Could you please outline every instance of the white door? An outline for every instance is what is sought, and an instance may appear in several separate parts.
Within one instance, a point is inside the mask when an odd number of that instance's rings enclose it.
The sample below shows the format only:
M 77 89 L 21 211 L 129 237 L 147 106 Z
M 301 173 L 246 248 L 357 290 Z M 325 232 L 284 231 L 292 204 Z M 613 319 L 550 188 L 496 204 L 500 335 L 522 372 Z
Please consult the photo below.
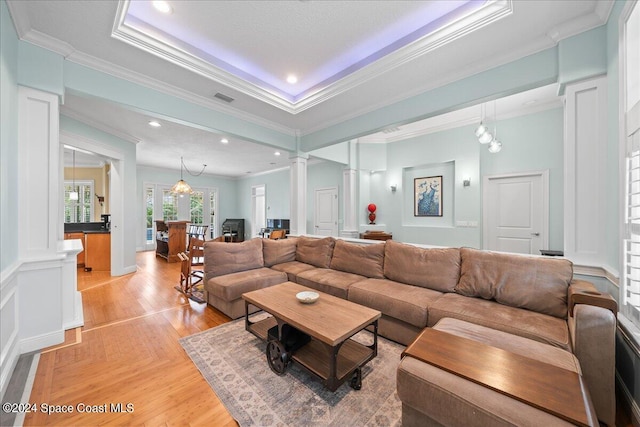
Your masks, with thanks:
M 548 171 L 525 174 L 517 174 L 485 177 L 483 192 L 483 245 L 485 249 L 497 251 L 540 255 L 540 249 L 547 249 L 548 241 Z
M 319 189 L 315 191 L 315 235 L 332 236 L 338 236 L 338 189 L 334 187 L 332 188 Z
M 251 237 L 257 237 L 262 229 L 266 227 L 266 206 L 265 185 L 252 186 L 252 214 L 251 233 Z

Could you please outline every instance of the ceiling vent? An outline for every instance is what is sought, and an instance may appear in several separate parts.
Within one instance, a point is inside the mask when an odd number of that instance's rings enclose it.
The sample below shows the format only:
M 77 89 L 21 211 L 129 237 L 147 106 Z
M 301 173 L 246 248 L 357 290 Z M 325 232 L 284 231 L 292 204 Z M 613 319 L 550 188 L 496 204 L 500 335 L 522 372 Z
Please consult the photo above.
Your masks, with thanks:
M 225 102 L 230 103 L 235 99 L 228 96 L 218 92 L 214 95 L 214 98 L 216 98 Z
M 383 133 L 387 134 L 396 132 L 400 131 L 400 128 L 398 127 L 390 127 L 392 128 L 387 128 L 382 130 Z

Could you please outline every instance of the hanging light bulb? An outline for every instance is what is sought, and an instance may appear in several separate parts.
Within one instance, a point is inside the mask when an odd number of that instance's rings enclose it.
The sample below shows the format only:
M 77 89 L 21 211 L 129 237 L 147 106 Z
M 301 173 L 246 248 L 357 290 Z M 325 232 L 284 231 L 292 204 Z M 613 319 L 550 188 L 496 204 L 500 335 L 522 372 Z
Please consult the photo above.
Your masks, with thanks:
M 478 137 L 479 138 L 489 130 L 488 127 L 481 122 L 479 126 L 477 128 L 475 132 L 476 137 Z
M 481 144 L 487 144 L 491 142 L 494 138 L 494 136 L 487 130 L 482 134 L 480 135 L 478 139 Z
M 489 145 L 488 150 L 490 153 L 494 154 L 500 152 L 502 147 L 502 143 L 498 140 L 497 139 L 493 139 Z
M 77 151 L 73 150 L 73 170 L 72 168 L 73 173 L 72 190 L 69 194 L 69 199 L 75 201 L 79 200 L 79 194 L 76 190 L 75 179 L 75 156 L 76 152 Z

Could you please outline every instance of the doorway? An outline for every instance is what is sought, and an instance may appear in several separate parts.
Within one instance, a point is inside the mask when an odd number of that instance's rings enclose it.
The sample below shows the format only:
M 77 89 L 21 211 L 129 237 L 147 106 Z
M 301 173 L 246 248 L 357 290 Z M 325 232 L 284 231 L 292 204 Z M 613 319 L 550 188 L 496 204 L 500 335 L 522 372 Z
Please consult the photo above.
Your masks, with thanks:
M 109 166 L 108 183 L 110 219 L 111 223 L 110 234 L 111 276 L 120 276 L 135 271 L 135 265 L 125 267 L 124 218 L 124 182 L 122 178 L 124 169 L 124 154 L 111 148 L 88 139 L 65 131 L 60 131 L 60 169 L 63 176 L 64 168 L 64 146 L 67 145 L 95 155 L 105 160 Z M 61 221 L 64 222 L 64 197 L 61 197 L 60 206 Z M 64 178 L 62 175 L 60 191 L 63 191 Z
M 548 171 L 490 176 L 484 177 L 483 190 L 483 249 L 496 251 L 527 254 L 540 254 L 540 250 L 548 248 L 549 199 L 548 176 Z
M 252 212 L 251 233 L 251 237 L 257 237 L 260 233 L 260 231 L 266 227 L 266 202 L 265 185 L 258 185 L 256 186 L 252 186 Z
M 338 191 L 337 187 L 332 187 L 315 190 L 315 222 L 314 226 L 316 235 L 327 236 L 338 236 Z

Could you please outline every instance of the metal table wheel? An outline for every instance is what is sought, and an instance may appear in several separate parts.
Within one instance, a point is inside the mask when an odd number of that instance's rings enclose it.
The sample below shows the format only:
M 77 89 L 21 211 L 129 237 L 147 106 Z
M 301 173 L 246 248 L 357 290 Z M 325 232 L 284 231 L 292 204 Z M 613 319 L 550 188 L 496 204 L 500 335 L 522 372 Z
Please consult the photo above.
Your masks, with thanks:
M 284 345 L 280 341 L 271 339 L 268 343 L 266 349 L 266 354 L 269 366 L 273 372 L 279 375 L 284 375 L 286 368 L 290 361 L 290 355 L 286 350 Z

